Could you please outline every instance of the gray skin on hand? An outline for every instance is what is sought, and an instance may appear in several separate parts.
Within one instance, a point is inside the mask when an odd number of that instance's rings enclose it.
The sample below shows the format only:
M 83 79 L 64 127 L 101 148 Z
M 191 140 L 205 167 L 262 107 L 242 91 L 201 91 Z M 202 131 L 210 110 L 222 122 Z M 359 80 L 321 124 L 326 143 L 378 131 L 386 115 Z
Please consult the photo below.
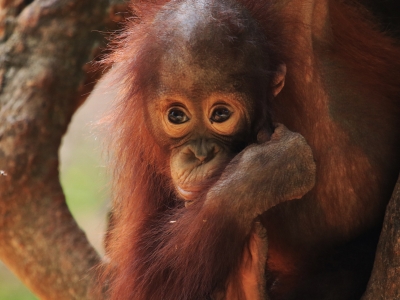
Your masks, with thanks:
M 231 161 L 223 172 L 220 178 L 207 193 L 205 205 L 209 206 L 224 207 L 225 212 L 234 214 L 249 226 L 256 217 L 281 202 L 295 199 L 299 199 L 312 189 L 315 183 L 316 168 L 311 149 L 303 137 L 298 133 L 291 132 L 283 124 L 277 124 L 270 140 L 257 144 L 253 144 L 247 147 L 235 157 Z

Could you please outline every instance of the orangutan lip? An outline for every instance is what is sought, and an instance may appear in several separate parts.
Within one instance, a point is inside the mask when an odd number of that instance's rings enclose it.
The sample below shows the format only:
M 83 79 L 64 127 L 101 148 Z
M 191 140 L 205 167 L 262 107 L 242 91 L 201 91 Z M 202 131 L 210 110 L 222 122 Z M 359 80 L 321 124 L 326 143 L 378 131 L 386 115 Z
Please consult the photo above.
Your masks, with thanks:
M 184 199 L 189 201 L 191 200 L 195 200 L 196 196 L 198 196 L 198 195 L 200 191 L 196 190 L 194 191 L 190 191 L 180 188 L 182 187 L 176 186 L 176 188 L 178 192 Z

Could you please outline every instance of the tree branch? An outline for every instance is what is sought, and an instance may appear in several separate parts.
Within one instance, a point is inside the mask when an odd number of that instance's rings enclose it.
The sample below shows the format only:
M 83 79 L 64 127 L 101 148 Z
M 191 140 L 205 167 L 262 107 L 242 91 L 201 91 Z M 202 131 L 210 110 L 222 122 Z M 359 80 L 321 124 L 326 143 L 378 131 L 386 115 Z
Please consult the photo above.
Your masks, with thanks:
M 377 250 L 373 271 L 366 291 L 361 300 L 399 299 L 400 299 L 400 216 L 400 177 L 399 177 L 391 199 L 387 207 L 386 214 Z
M 29 1 L 16 0 L 2 2 L 0 9 L 0 121 L 0 170 L 4 170 L 0 176 L 0 257 L 10 269 L 14 271 L 27 286 L 42 299 L 102 299 L 95 289 L 96 281 L 94 269 L 100 259 L 79 228 L 68 210 L 58 177 L 58 148 L 73 113 L 92 89 L 99 74 L 86 75 L 85 66 L 96 54 L 99 47 L 104 45 L 103 36 L 97 31 L 111 29 L 114 9 L 122 8 L 123 1 L 87 0 L 37 0 L 28 5 Z

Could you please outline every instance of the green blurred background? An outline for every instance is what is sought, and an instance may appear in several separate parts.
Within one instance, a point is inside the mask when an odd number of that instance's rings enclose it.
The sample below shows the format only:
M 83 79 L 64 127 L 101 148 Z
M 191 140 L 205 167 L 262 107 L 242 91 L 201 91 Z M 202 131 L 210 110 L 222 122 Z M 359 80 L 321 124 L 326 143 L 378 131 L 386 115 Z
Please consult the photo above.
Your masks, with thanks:
M 108 107 L 107 100 L 113 98 L 112 92 L 107 92 L 100 87 L 95 91 L 75 114 L 63 142 L 60 152 L 60 177 L 69 208 L 80 226 L 86 233 L 89 240 L 99 253 L 103 255 L 102 241 L 106 226 L 106 216 L 109 209 L 109 183 L 103 150 L 103 142 L 102 135 L 96 124 Z M 0 260 L 0 300 L 32 300 L 37 299 L 4 264 Z

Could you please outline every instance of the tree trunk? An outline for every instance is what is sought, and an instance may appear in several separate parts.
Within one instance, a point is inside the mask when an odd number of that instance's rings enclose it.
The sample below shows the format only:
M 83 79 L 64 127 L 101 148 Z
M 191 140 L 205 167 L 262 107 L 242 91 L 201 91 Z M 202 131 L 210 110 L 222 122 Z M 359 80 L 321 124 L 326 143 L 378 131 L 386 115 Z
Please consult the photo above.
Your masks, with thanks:
M 361 300 L 379 300 L 400 299 L 400 177 L 399 177 L 391 199 L 387 207 L 386 215 L 377 250 L 374 267 L 372 273 L 366 292 Z
M 0 171 L 0 237 L 0 259 L 36 294 L 42 299 L 102 299 L 96 287 L 95 267 L 101 259 L 88 242 L 85 235 L 79 228 L 68 210 L 58 177 L 58 149 L 72 115 L 90 92 L 99 74 L 87 74 L 88 64 L 98 52 L 99 46 L 104 46 L 103 36 L 97 31 L 113 28 L 113 12 L 123 1 L 87 0 L 38 0 L 34 1 L 12 0 L 0 0 Z

